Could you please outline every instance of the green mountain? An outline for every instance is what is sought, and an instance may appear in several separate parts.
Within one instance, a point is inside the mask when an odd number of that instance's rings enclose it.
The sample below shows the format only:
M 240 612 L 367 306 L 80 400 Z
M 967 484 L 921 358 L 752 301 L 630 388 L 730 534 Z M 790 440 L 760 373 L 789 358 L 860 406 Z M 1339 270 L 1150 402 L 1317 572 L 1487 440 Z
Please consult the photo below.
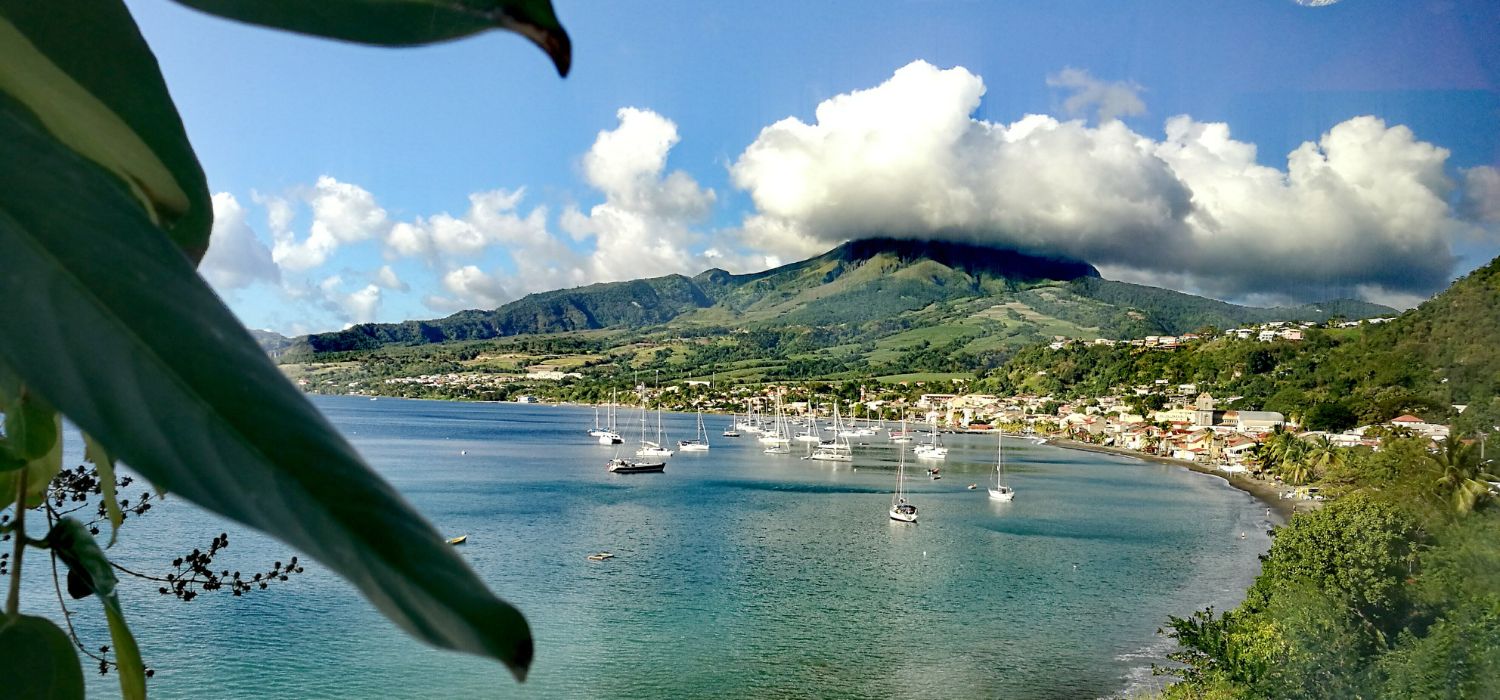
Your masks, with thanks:
M 759 273 L 736 275 L 714 268 L 691 278 L 675 275 L 532 294 L 491 311 L 464 311 L 442 319 L 391 324 L 363 324 L 343 331 L 301 337 L 285 356 L 302 358 L 323 353 L 609 328 L 640 333 L 711 334 L 716 330 L 820 329 L 821 346 L 886 340 L 891 349 L 921 342 L 962 342 L 962 349 L 974 352 L 1019 346 L 1059 334 L 1074 337 L 1135 337 L 1151 334 L 1175 334 L 1209 325 L 1225 327 L 1269 320 L 1324 320 L 1333 316 L 1356 318 L 1395 313 L 1387 307 L 1346 300 L 1299 307 L 1267 309 L 1241 306 L 1166 290 L 1105 280 L 1089 264 L 961 243 L 870 238 L 846 243 L 824 254 Z

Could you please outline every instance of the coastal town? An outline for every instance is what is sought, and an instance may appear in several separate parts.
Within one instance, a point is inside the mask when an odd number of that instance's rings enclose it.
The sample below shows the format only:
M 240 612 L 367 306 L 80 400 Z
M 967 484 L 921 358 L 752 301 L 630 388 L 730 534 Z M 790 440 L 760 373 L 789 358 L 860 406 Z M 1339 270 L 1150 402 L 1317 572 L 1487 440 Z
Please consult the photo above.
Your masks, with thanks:
M 1291 434 L 1305 443 L 1378 450 L 1387 438 L 1423 438 L 1436 451 L 1449 436 L 1450 426 L 1411 414 L 1341 430 L 1304 430 L 1297 417 L 1248 405 L 1244 397 L 1227 393 L 1214 394 L 1211 387 L 1159 378 L 1143 384 L 1113 387 L 1102 395 L 1082 397 L 1030 392 L 1001 395 L 968 390 L 972 383 L 963 380 L 878 382 L 843 380 L 792 382 L 738 382 L 682 375 L 663 383 L 632 377 L 629 385 L 600 373 L 601 367 L 580 368 L 561 358 L 551 358 L 507 372 L 483 371 L 446 372 L 340 382 L 297 377 L 303 390 L 376 396 L 427 392 L 523 403 L 587 403 L 632 407 L 642 401 L 671 410 L 726 414 L 773 411 L 777 405 L 792 419 L 830 418 L 836 405 L 841 415 L 892 424 L 900 421 L 947 432 L 987 432 L 998 429 L 1084 447 L 1177 461 L 1238 478 L 1259 479 L 1280 487 L 1279 496 L 1315 499 L 1317 487 L 1285 483 L 1267 467 L 1263 446 L 1274 434 Z M 1300 344 L 1311 334 L 1387 323 L 1388 317 L 1349 321 L 1336 319 L 1325 323 L 1274 321 L 1247 327 L 1120 340 L 1055 337 L 1045 349 L 1060 352 L 1083 347 L 1122 346 L 1133 352 L 1177 352 L 1209 343 Z M 596 390 L 593 400 L 568 397 L 560 388 L 603 379 L 614 388 Z

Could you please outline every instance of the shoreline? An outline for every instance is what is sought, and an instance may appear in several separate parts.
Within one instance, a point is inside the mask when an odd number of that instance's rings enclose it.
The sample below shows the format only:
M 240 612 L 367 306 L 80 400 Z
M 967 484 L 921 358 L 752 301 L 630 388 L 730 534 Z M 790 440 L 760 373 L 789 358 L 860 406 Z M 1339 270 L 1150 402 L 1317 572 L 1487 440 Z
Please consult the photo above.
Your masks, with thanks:
M 1275 484 L 1251 478 L 1242 474 L 1226 473 L 1198 463 L 1169 457 L 1147 454 L 1123 448 L 1090 444 L 1059 437 L 1048 437 L 1045 444 L 1068 449 L 1134 458 L 1143 461 L 1186 468 L 1190 471 L 1223 479 L 1229 486 L 1245 492 L 1271 510 L 1276 517 L 1273 524 L 1284 525 L 1299 511 L 1297 507 L 1299 501 L 1280 498 L 1280 488 Z M 525 405 L 540 405 L 601 408 L 611 404 L 593 404 L 582 402 L 561 401 Z M 939 431 L 951 434 L 987 434 L 991 431 L 950 431 Z M 468 402 L 481 403 L 509 404 L 514 402 L 474 400 Z M 732 416 L 739 414 L 729 414 L 706 410 L 707 415 Z M 336 396 L 363 396 L 355 394 L 329 394 Z M 421 400 L 454 401 L 453 399 L 415 399 Z M 613 404 L 618 407 L 628 404 Z M 399 397 L 378 397 L 383 398 L 403 398 Z M 891 422 L 882 420 L 882 424 Z
M 1048 438 L 1047 444 L 1067 449 L 1130 457 L 1149 462 L 1182 467 L 1194 472 L 1217 477 L 1224 480 L 1232 487 L 1247 493 L 1267 507 L 1279 518 L 1277 525 L 1285 525 L 1296 512 L 1302 512 L 1297 509 L 1298 501 L 1279 498 L 1280 490 L 1275 484 L 1251 478 L 1242 474 L 1225 473 L 1202 464 L 1173 458 L 1147 454 L 1128 449 L 1084 443 L 1062 438 Z

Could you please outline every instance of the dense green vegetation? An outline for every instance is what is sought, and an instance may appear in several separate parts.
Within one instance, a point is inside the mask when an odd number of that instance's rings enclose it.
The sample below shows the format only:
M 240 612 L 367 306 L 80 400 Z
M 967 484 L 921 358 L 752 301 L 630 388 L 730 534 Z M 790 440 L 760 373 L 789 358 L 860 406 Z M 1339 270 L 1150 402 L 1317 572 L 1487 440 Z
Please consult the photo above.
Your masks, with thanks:
M 1453 422 L 1461 431 L 1493 430 L 1500 420 L 1500 313 L 1500 262 L 1499 258 L 1455 283 L 1450 289 L 1391 322 L 1350 329 L 1307 331 L 1305 341 L 1261 343 L 1218 338 L 1169 352 L 1126 346 L 1072 346 L 1057 350 L 1037 346 L 1017 353 L 1005 366 L 987 378 L 985 386 L 994 391 L 1034 391 L 1068 397 L 1103 396 L 1113 387 L 1141 385 L 1163 378 L 1174 384 L 1193 383 L 1219 397 L 1243 396 L 1229 407 L 1278 411 L 1301 420 L 1304 428 L 1341 430 L 1354 425 L 1384 421 L 1404 413 L 1415 413 L 1432 422 Z
M 1166 634 L 1178 641 L 1177 667 L 1158 670 L 1184 679 L 1166 690 L 1167 698 L 1471 698 L 1500 696 L 1500 513 L 1486 479 L 1494 481 L 1494 458 L 1481 457 L 1481 446 L 1453 441 L 1444 450 L 1430 453 L 1426 439 L 1396 438 L 1380 452 L 1311 446 L 1291 460 L 1345 494 L 1321 510 L 1300 514 L 1277 532 L 1260 574 L 1241 605 L 1218 616 L 1210 609 L 1170 621 Z

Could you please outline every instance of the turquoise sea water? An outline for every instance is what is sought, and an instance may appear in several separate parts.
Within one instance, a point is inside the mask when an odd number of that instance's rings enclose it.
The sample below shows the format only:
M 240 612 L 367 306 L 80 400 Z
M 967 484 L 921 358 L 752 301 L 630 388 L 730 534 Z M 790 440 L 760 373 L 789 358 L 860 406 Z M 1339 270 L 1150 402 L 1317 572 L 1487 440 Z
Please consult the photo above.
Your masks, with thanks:
M 470 536 L 461 551 L 493 589 L 525 611 L 534 628 L 537 656 L 530 680 L 518 686 L 498 664 L 427 648 L 406 638 L 315 562 L 305 562 L 307 573 L 275 589 L 238 599 L 210 593 L 188 604 L 157 594 L 153 583 L 125 581 L 123 597 L 148 664 L 156 668 L 153 697 L 374 698 L 560 697 L 1075 698 L 1120 695 L 1150 684 L 1149 667 L 1169 647 L 1155 632 L 1168 615 L 1238 602 L 1268 544 L 1263 507 L 1218 479 L 1136 460 L 1013 441 L 1006 443 L 1015 503 L 993 504 L 982 491 L 993 464 L 994 442 L 983 436 L 946 436 L 952 449 L 939 482 L 907 470 L 922 522 L 906 526 L 887 519 L 897 452 L 881 438 L 857 450 L 854 464 L 830 464 L 762 454 L 754 438 L 720 439 L 727 417 L 709 417 L 712 451 L 674 456 L 663 475 L 609 475 L 602 467 L 613 451 L 583 434 L 593 421 L 592 409 L 323 397 L 314 399 L 371 462 L 446 534 Z M 171 559 L 227 530 L 232 546 L 221 555 L 222 568 L 248 571 L 291 556 L 286 547 L 171 501 L 127 525 L 111 555 L 131 567 L 162 573 Z M 25 608 L 55 611 L 43 557 L 33 557 Z M 92 645 L 108 643 L 95 602 L 79 601 L 78 632 Z M 693 415 L 667 415 L 669 440 L 692 437 Z M 114 677 L 89 677 L 91 697 L 117 696 Z M 611 562 L 588 562 L 585 555 L 602 549 L 618 554 Z

